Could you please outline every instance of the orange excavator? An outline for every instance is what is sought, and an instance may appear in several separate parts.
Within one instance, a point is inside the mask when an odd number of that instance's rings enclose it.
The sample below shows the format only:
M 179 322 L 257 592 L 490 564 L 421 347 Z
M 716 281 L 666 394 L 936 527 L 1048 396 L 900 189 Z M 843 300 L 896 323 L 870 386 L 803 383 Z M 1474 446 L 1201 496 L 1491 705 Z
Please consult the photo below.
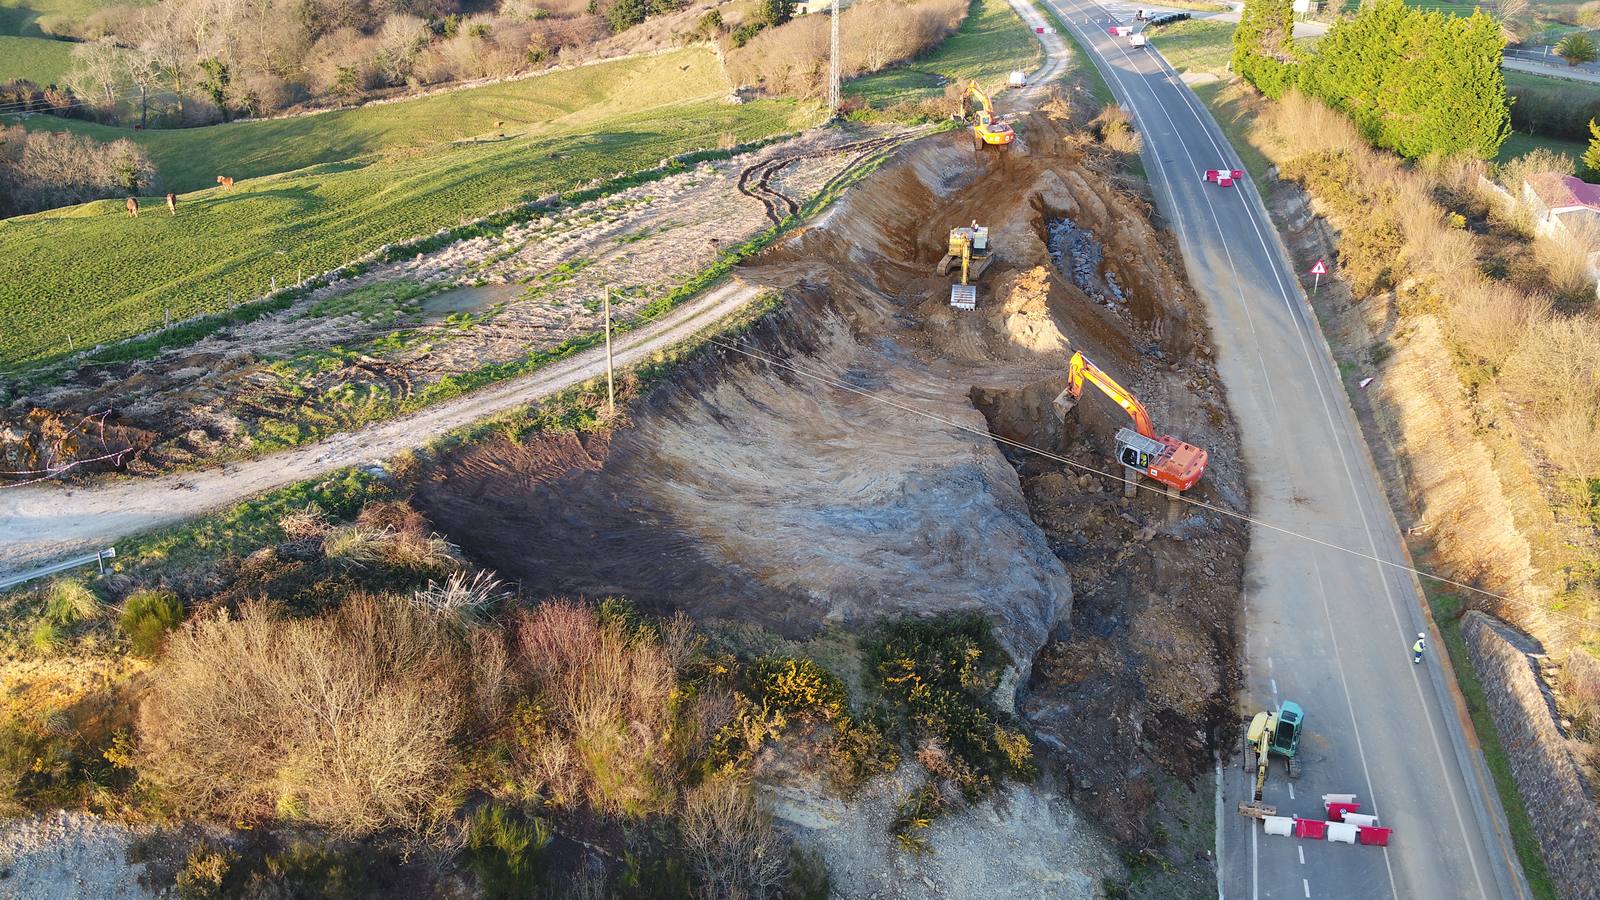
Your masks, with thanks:
M 1125 493 L 1132 494 L 1138 475 L 1145 475 L 1166 486 L 1170 495 L 1187 490 L 1201 479 L 1208 462 L 1208 451 L 1170 436 L 1156 434 L 1149 414 L 1137 398 L 1079 352 L 1074 352 L 1069 367 L 1069 383 L 1054 402 L 1062 421 L 1080 400 L 1085 380 L 1090 381 L 1132 417 L 1135 429 L 1121 428 L 1117 433 L 1117 457 L 1130 475 Z
M 993 146 L 1003 150 L 1014 140 L 1015 134 L 1012 128 L 995 112 L 988 96 L 981 89 L 977 81 L 970 81 L 962 97 L 963 119 L 968 117 L 967 108 L 971 107 L 970 117 L 975 120 L 972 130 L 974 150 L 981 150 L 986 146 Z

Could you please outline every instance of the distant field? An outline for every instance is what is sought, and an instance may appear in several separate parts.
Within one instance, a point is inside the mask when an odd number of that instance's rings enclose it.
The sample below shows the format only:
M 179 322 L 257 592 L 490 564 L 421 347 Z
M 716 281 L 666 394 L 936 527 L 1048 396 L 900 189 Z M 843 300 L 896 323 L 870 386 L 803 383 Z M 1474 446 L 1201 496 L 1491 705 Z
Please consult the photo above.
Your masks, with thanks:
M 588 95 L 601 114 L 571 115 L 588 87 L 565 77 L 558 91 L 526 82 L 497 89 L 521 88 L 530 97 L 519 113 L 548 110 L 557 117 L 528 136 L 417 147 L 425 135 L 435 140 L 492 125 L 489 100 L 458 95 L 376 108 L 379 118 L 289 120 L 281 125 L 312 130 L 276 133 L 245 125 L 196 130 L 221 136 L 223 149 L 199 140 L 163 146 L 161 160 L 194 181 L 204 181 L 230 153 L 256 154 L 248 141 L 231 141 L 229 127 L 288 144 L 322 141 L 328 121 L 346 140 L 335 148 L 291 147 L 255 164 L 268 169 L 274 160 L 353 156 L 274 176 L 242 181 L 227 193 L 215 188 L 182 197 L 176 219 L 151 198 L 141 219 L 126 219 L 119 201 L 104 201 L 0 222 L 0 372 L 57 357 L 69 349 L 135 335 L 160 325 L 165 306 L 175 319 L 225 309 L 266 292 L 273 277 L 286 284 L 299 272 L 309 274 L 335 268 L 384 244 L 414 237 L 548 193 L 573 189 L 591 180 L 652 167 L 664 156 L 717 145 L 724 133 L 744 142 L 814 122 L 815 109 L 790 102 L 764 101 L 736 106 L 706 97 L 705 84 L 691 78 L 700 50 L 659 57 L 679 78 L 625 80 L 636 102 L 652 102 L 655 108 L 621 114 L 625 97 Z M 212 162 L 185 163 L 183 148 Z M 391 152 L 352 156 L 375 145 Z
M 1222 75 L 1226 73 L 1232 54 L 1231 40 L 1235 25 L 1230 23 L 1190 20 L 1151 29 L 1149 33 L 1153 43 L 1174 68 L 1184 71 L 1209 72 Z
M 42 85 L 58 83 L 69 67 L 71 50 L 75 45 L 69 42 L 40 37 L 22 37 L 0 33 L 0 82 L 22 79 L 27 79 Z
M 1005 0 L 974 0 L 972 10 L 959 30 L 935 50 L 899 68 L 858 78 L 844 85 L 845 95 L 858 97 L 875 106 L 885 106 L 904 101 L 915 101 L 942 96 L 944 90 L 941 79 L 955 80 L 975 79 L 987 87 L 1001 87 L 1012 69 L 1033 70 L 1044 56 L 1039 42 Z
M 1579 141 L 1545 137 L 1517 132 L 1513 132 L 1502 145 L 1494 161 L 1502 163 L 1539 148 L 1566 155 L 1575 160 L 1580 159 L 1586 148 L 1586 144 Z
M 48 32 L 48 26 L 53 22 L 76 22 L 82 20 L 97 10 L 115 5 L 145 5 L 139 0 L 0 0 L 0 34 L 17 35 L 40 35 Z
M 69 130 L 104 140 L 128 137 L 146 149 L 167 187 L 182 192 L 214 186 L 218 174 L 241 180 L 379 153 L 399 153 L 461 139 L 493 135 L 501 121 L 507 134 L 532 136 L 588 127 L 587 123 L 625 112 L 689 99 L 719 96 L 728 90 L 714 54 L 698 49 L 663 55 L 626 59 L 502 84 L 452 91 L 429 97 L 290 118 L 227 124 L 198 128 L 137 131 L 45 116 L 27 118 L 27 128 Z

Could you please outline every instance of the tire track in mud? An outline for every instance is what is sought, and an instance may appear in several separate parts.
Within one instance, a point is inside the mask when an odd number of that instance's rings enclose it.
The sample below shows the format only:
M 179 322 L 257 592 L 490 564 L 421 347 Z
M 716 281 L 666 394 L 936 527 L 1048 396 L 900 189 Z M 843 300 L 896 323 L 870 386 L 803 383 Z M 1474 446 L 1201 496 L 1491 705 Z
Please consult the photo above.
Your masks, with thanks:
M 845 168 L 825 182 L 819 193 L 824 193 L 855 172 L 872 152 L 894 147 L 925 135 L 928 129 L 918 129 L 907 133 L 854 142 L 834 147 L 774 158 L 751 165 L 741 172 L 737 189 L 743 194 L 760 201 L 765 208 L 768 219 L 775 225 L 781 224 L 784 219 L 799 214 L 801 203 L 772 185 L 772 180 L 777 177 L 787 168 L 803 160 L 849 153 L 856 154 Z

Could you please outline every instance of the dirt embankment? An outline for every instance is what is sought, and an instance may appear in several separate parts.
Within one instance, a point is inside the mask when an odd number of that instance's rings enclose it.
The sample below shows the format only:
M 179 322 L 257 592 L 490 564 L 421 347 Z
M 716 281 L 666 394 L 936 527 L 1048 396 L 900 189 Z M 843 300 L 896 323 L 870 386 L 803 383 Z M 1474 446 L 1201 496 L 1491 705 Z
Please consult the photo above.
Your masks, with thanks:
M 928 139 L 901 153 L 816 223 L 770 250 L 740 274 L 781 289 L 787 302 L 730 350 L 704 357 L 676 382 L 661 388 L 605 439 L 546 436 L 521 445 L 499 440 L 444 461 L 415 501 L 465 551 L 539 594 L 626 595 L 648 606 L 685 609 L 699 618 L 759 623 L 788 636 L 805 636 L 833 623 L 852 629 L 883 617 L 978 609 L 988 614 L 1016 664 L 1018 708 L 1036 731 L 1049 778 L 1120 840 L 1196 871 L 1192 849 L 1162 848 L 1152 801 L 1163 772 L 1187 779 L 1208 766 L 1205 748 L 1217 723 L 1232 720 L 1236 615 L 1246 535 L 1228 519 L 1148 492 L 1124 500 L 1117 482 L 1078 467 L 1112 471 L 1112 435 L 1127 417 L 1102 397 L 1088 395 L 1065 424 L 1052 411 L 1071 350 L 1082 349 L 1141 396 L 1162 428 L 1212 451 L 1212 469 L 1192 497 L 1242 509 L 1243 474 L 1198 309 L 1183 283 L 1169 241 L 1151 229 L 1139 199 L 1110 187 L 1109 168 L 1068 125 L 1034 113 L 1009 157 L 973 157 L 960 133 Z M 982 278 L 974 312 L 948 307 L 948 280 L 932 275 L 950 227 L 976 220 L 989 225 L 998 260 Z M 1073 281 L 1073 260 L 1050 257 L 1051 223 L 1065 216 L 1103 245 L 1095 275 L 1121 292 L 1094 299 Z M 1007 856 L 951 836 L 935 860 L 1004 869 Z M 1073 464 L 1012 452 L 968 428 L 993 431 L 1062 455 Z

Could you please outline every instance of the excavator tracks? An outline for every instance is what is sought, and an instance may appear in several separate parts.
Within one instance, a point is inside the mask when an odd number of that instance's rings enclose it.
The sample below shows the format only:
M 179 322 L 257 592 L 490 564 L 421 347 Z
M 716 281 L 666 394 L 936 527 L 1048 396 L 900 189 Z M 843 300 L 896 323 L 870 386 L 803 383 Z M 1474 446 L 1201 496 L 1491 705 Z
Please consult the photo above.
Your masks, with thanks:
M 785 169 L 803 160 L 853 153 L 854 158 L 838 173 L 833 176 L 824 184 L 822 191 L 826 192 L 850 175 L 874 152 L 890 148 L 922 136 L 929 129 L 923 128 L 914 131 L 769 159 L 750 166 L 742 171 L 738 183 L 738 191 L 763 203 L 769 221 L 776 225 L 800 212 L 801 202 L 779 190 L 771 183 Z

